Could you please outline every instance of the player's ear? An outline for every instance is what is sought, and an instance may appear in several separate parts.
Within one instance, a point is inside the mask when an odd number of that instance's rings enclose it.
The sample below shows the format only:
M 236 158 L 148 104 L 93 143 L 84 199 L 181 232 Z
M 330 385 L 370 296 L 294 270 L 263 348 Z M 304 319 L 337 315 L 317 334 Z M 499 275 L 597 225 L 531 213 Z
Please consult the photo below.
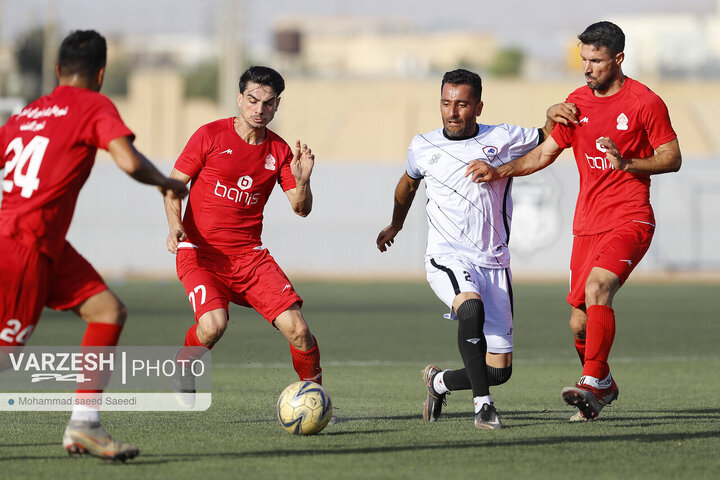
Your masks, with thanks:
M 55 68 L 56 77 L 58 78 L 59 81 L 60 75 L 60 67 L 59 63 L 56 63 Z
M 624 60 L 624 52 L 619 52 L 615 57 L 615 62 L 618 67 L 621 65 Z
M 275 102 L 275 108 L 276 112 L 278 110 L 281 98 L 279 97 L 278 97 Z
M 478 117 L 480 116 L 484 105 L 482 101 L 479 101 L 476 108 L 475 116 Z
M 99 90 L 102 86 L 104 79 L 105 67 L 101 67 L 97 72 L 95 80 Z
M 237 102 L 238 107 L 241 107 L 242 99 L 243 97 L 243 93 L 241 91 L 238 95 Z

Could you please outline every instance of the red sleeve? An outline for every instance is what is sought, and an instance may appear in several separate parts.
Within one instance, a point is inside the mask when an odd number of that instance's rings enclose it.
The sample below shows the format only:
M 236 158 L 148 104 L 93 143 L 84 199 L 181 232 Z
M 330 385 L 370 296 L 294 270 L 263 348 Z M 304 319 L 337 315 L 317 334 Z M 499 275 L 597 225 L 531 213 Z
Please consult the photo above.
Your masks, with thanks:
M 675 139 L 677 135 L 672 127 L 667 107 L 659 96 L 653 94 L 647 101 L 643 102 L 640 112 L 640 118 L 647 133 L 650 143 L 654 149 Z
M 571 146 L 572 139 L 575 126 L 569 125 L 568 126 L 558 123 L 554 127 L 550 134 L 560 148 L 565 149 Z
M 92 112 L 91 117 L 92 119 L 88 133 L 89 137 L 86 140 L 89 144 L 107 150 L 109 143 L 116 138 L 130 136 L 132 141 L 135 137 L 131 130 L 124 124 L 116 107 L 108 98 L 98 94 L 96 104 L 90 107 Z
M 283 153 L 280 169 L 280 173 L 278 177 L 278 184 L 282 187 L 283 191 L 287 191 L 296 188 L 296 182 L 291 170 L 290 164 L 293 158 L 292 150 L 285 144 L 283 149 L 279 153 Z
M 197 176 L 205 164 L 206 156 L 208 149 L 208 137 L 205 127 L 201 127 L 191 136 L 182 152 L 175 163 L 175 169 L 193 178 Z

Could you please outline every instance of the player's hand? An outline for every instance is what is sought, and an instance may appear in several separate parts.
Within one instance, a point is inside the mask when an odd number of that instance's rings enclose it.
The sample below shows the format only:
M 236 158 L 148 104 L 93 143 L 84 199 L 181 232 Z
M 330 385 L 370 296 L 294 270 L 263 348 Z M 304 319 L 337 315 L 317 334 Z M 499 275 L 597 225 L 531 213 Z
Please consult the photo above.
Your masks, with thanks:
M 398 227 L 393 225 L 389 225 L 380 232 L 377 238 L 376 243 L 377 247 L 381 252 L 385 252 L 394 242 L 394 237 L 398 234 L 402 227 Z
M 315 157 L 310 148 L 308 148 L 306 144 L 301 144 L 301 140 L 297 140 L 293 161 L 291 161 L 291 171 L 296 180 L 296 183 L 301 186 L 308 182 L 312 171 L 313 170 Z
M 597 147 L 606 153 L 606 157 L 612 164 L 615 169 L 621 171 L 627 170 L 631 163 L 631 160 L 625 159 L 622 156 L 616 144 L 608 137 L 601 137 L 596 140 Z
M 173 228 L 170 232 L 167 238 L 166 243 L 167 248 L 170 253 L 177 254 L 178 244 L 183 241 L 187 240 L 187 236 L 182 228 Z
M 561 103 L 550 106 L 546 113 L 548 117 L 555 122 L 565 125 L 569 125 L 570 123 L 579 124 L 578 117 L 579 111 L 576 105 L 568 102 L 569 103 Z
M 495 168 L 486 162 L 477 160 L 472 160 L 468 165 L 466 170 L 465 177 L 471 176 L 471 181 L 477 183 L 494 181 L 500 178 Z
M 188 195 L 188 189 L 186 184 L 176 179 L 171 178 L 167 178 L 163 185 L 157 186 L 163 196 L 168 196 L 173 199 L 181 199 Z

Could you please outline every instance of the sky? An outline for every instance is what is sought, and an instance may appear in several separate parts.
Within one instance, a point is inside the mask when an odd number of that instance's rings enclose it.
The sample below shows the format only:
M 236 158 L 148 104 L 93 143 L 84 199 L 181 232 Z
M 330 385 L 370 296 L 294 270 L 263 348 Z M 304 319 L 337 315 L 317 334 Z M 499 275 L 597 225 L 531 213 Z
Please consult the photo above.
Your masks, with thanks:
M 253 50 L 269 49 L 272 42 L 272 26 L 281 16 L 296 15 L 357 15 L 379 17 L 395 17 L 421 28 L 439 29 L 462 28 L 495 32 L 504 44 L 533 45 L 534 38 L 540 44 L 557 33 L 578 33 L 591 23 L 627 14 L 690 12 L 700 15 L 716 12 L 720 0 L 605 0 L 601 2 L 587 2 L 579 0 L 543 0 L 467 1 L 445 2 L 425 0 L 234 0 L 242 6 L 243 18 L 241 27 L 246 45 Z M 0 0 L 0 34 L 5 41 L 10 41 L 25 29 L 43 22 L 49 5 L 55 3 L 59 19 L 61 36 L 73 29 L 92 28 L 106 35 L 180 34 L 185 33 L 212 35 L 217 31 L 220 20 L 227 11 L 231 0 L 18 0 Z

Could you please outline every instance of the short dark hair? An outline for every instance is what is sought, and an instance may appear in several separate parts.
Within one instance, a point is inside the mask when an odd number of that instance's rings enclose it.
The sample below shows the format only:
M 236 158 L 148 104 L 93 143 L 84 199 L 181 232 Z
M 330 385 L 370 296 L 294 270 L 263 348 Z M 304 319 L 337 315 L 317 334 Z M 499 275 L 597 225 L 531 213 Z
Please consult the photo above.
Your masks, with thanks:
M 582 44 L 591 45 L 598 49 L 605 47 L 612 56 L 624 51 L 625 43 L 625 35 L 618 25 L 607 21 L 602 21 L 593 24 L 587 27 L 584 32 L 577 36 Z
M 77 30 L 71 32 L 62 42 L 59 50 L 58 59 L 58 63 L 61 75 L 73 75 L 77 74 L 86 78 L 90 78 L 97 74 L 99 70 L 106 66 L 107 52 L 107 47 L 105 38 L 94 30 Z
M 461 85 L 470 85 L 472 88 L 477 98 L 480 102 L 482 93 L 482 81 L 480 75 L 465 69 L 457 69 L 445 73 L 442 80 L 441 87 L 441 91 L 446 83 Z
M 263 66 L 250 66 L 241 76 L 239 82 L 239 92 L 243 94 L 249 82 L 254 82 L 260 85 L 271 86 L 278 97 L 283 91 L 285 87 L 285 83 L 283 77 L 275 70 L 271 68 Z

